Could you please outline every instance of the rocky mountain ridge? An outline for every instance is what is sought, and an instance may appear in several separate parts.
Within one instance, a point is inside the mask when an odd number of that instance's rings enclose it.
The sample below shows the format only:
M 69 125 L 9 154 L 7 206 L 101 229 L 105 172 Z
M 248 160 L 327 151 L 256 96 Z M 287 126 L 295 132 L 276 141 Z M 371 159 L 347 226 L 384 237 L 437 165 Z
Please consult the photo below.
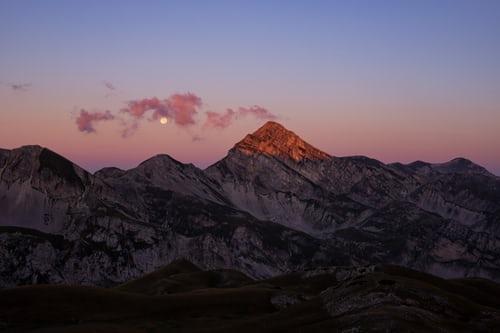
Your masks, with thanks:
M 179 257 L 184 257 L 204 268 L 232 268 L 260 278 L 317 265 L 325 266 L 382 263 L 398 264 L 445 277 L 480 276 L 498 280 L 500 275 L 500 179 L 481 167 L 465 159 L 457 159 L 441 164 L 418 162 L 407 164 L 387 164 L 365 157 L 334 157 L 318 150 L 276 122 L 269 122 L 234 146 L 223 159 L 204 170 L 177 161 L 167 155 L 158 155 L 129 170 L 107 168 L 91 174 L 54 152 L 38 146 L 27 146 L 11 150 L 0 150 L 0 286 L 39 283 L 71 283 L 106 286 L 116 284 L 151 271 Z

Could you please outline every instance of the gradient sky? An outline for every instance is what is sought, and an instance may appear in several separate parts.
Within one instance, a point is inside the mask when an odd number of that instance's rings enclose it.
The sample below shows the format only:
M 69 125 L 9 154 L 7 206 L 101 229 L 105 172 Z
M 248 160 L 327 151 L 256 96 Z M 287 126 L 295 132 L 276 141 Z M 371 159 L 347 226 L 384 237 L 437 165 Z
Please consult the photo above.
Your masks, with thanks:
M 239 120 L 226 129 L 204 129 L 201 125 L 207 111 L 223 112 L 228 108 L 260 106 L 277 115 L 281 123 L 317 147 L 333 155 L 366 155 L 386 162 L 423 160 L 440 163 L 458 156 L 467 157 L 500 175 L 500 1 L 470 0 L 398 1 L 55 1 L 0 0 L 0 147 L 13 148 L 27 144 L 40 144 L 61 153 L 91 171 L 106 166 L 132 167 L 154 154 L 166 153 L 181 161 L 204 167 L 223 157 L 233 144 L 264 122 L 250 117 Z M 96 133 L 82 133 L 76 128 L 75 117 L 80 109 L 118 112 L 127 101 L 150 97 L 166 98 L 172 94 L 191 92 L 202 98 L 203 105 L 197 117 L 199 123 L 189 128 L 144 121 L 133 137 L 121 138 L 119 120 L 95 124 Z M 112 83 L 116 90 L 107 89 L 103 81 Z M 203 138 L 193 141 L 193 135 Z

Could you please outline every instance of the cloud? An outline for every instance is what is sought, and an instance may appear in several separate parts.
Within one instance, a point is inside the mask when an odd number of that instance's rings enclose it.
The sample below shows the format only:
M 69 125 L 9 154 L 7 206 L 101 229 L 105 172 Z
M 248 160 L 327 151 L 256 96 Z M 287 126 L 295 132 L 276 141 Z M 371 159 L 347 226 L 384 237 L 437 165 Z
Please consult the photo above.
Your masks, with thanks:
M 143 121 L 156 121 L 164 117 L 168 118 L 168 124 L 172 124 L 178 127 L 185 129 L 195 143 L 204 139 L 196 133 L 200 128 L 198 115 L 203 104 L 201 98 L 195 94 L 189 92 L 172 94 L 168 98 L 162 99 L 156 97 L 137 99 L 126 102 L 125 106 L 115 113 L 110 111 L 100 112 L 90 112 L 84 109 L 81 109 L 77 118 L 76 123 L 79 131 L 89 133 L 96 132 L 95 128 L 96 122 L 116 120 L 121 127 L 121 137 L 127 138 L 135 134 L 139 129 Z M 206 118 L 202 126 L 203 129 L 208 128 L 224 129 L 230 126 L 237 120 L 244 118 L 252 117 L 259 120 L 271 120 L 278 117 L 266 109 L 257 105 L 249 107 L 240 107 L 236 109 L 229 108 L 222 112 L 207 111 L 205 114 Z M 103 80 L 103 83 L 111 92 L 116 88 L 109 82 Z
M 31 86 L 31 83 L 11 83 L 13 84 L 9 84 L 10 88 L 15 91 L 19 91 L 24 92 L 28 90 Z
M 127 113 L 131 116 L 136 119 L 142 119 L 147 112 L 152 110 L 154 114 L 160 113 L 166 115 L 167 111 L 162 101 L 155 97 L 151 98 L 146 98 L 138 100 L 131 101 L 127 103 L 128 105 L 127 107 L 122 109 L 121 112 Z
M 116 93 L 116 88 L 112 82 L 104 80 L 106 81 L 102 81 L 103 84 L 107 91 L 106 95 L 105 93 L 105 98 L 108 98 L 115 95 Z
M 204 127 L 221 128 L 225 128 L 231 125 L 236 114 L 236 112 L 231 109 L 227 109 L 225 113 L 221 113 L 210 111 L 206 112 L 206 116 L 207 118 L 205 122 Z
M 134 120 L 128 123 L 123 121 L 124 127 L 125 128 L 121 131 L 121 135 L 123 138 L 127 138 L 133 135 L 138 130 L 139 126 L 139 125 L 138 121 Z
M 76 117 L 76 122 L 79 131 L 89 133 L 96 132 L 94 127 L 95 123 L 102 121 L 106 121 L 115 119 L 115 116 L 108 110 L 104 112 L 91 112 L 81 109 L 77 118 Z
M 242 116 L 252 115 L 253 116 L 260 120 L 272 120 L 277 119 L 277 116 L 276 116 L 266 109 L 257 105 L 256 105 L 249 108 L 240 107 L 238 111 L 239 115 Z
M 138 123 L 140 120 L 144 119 L 147 114 L 151 115 L 149 119 L 151 121 L 160 119 L 162 117 L 167 117 L 173 120 L 175 124 L 181 127 L 187 127 L 196 124 L 196 120 L 195 117 L 202 104 L 201 98 L 192 93 L 187 93 L 183 94 L 174 94 L 163 100 L 161 100 L 156 97 L 134 100 L 127 103 L 127 106 L 120 111 L 129 115 L 136 121 L 132 124 L 135 128 L 124 129 L 128 133 L 133 132 L 137 129 Z
M 186 126 L 195 124 L 195 120 L 194 117 L 197 113 L 202 104 L 201 98 L 191 93 L 185 94 L 175 94 L 170 96 L 166 101 L 167 108 L 172 112 L 174 119 L 175 123 L 181 126 Z
M 205 128 L 217 128 L 222 129 L 226 128 L 232 124 L 236 120 L 248 116 L 252 116 L 260 120 L 273 120 L 277 118 L 276 116 L 266 109 L 256 105 L 249 108 L 239 107 L 236 112 L 232 109 L 227 109 L 224 113 L 220 113 L 211 111 L 206 112 L 206 120 L 203 126 Z
M 104 86 L 109 90 L 115 91 L 114 90 L 116 89 L 114 85 L 111 82 L 107 81 L 103 81 Z

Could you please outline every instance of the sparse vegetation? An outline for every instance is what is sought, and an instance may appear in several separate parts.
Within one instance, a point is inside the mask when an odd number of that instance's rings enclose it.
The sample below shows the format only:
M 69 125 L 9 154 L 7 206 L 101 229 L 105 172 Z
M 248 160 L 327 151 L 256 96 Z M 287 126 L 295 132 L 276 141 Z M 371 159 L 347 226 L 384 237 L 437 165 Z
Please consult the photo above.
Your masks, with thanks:
M 118 332 L 122 333 L 143 332 L 300 332 L 356 330 L 360 332 L 371 331 L 411 332 L 428 331 L 457 332 L 492 331 L 500 326 L 500 285 L 485 279 L 447 280 L 397 266 L 371 266 L 364 268 L 333 267 L 289 274 L 265 280 L 255 281 L 241 273 L 229 270 L 202 270 L 186 260 L 179 260 L 159 270 L 114 288 L 105 289 L 79 286 L 47 285 L 25 286 L 0 291 L 0 328 L 13 332 Z

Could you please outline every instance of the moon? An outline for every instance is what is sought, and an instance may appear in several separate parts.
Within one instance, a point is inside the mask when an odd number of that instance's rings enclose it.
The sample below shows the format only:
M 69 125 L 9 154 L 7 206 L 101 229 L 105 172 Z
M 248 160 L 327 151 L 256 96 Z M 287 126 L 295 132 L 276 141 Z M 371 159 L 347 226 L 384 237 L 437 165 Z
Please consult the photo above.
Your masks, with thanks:
M 168 122 L 168 118 L 166 117 L 161 117 L 160 119 L 160 123 L 163 125 L 167 124 Z

